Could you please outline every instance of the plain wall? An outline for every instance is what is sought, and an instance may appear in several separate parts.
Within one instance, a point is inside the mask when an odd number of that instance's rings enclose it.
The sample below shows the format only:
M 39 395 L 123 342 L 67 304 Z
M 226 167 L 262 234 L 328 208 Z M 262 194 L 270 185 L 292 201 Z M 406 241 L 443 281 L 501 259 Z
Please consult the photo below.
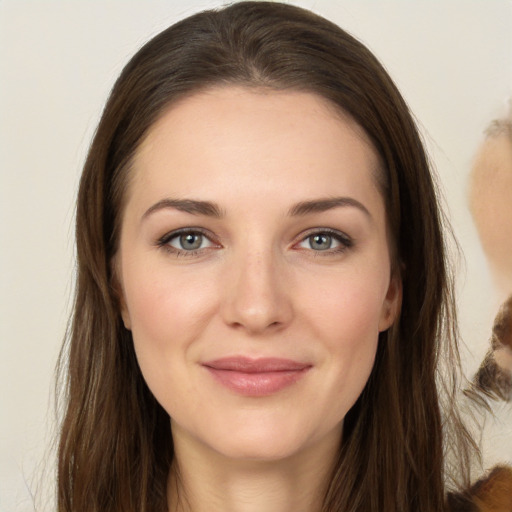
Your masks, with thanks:
M 198 0 L 176 1 L 135 0 L 131 1 L 38 1 L 0 0 L 0 512 L 28 511 L 34 509 L 34 494 L 51 497 L 54 466 L 49 443 L 54 427 L 53 392 L 54 367 L 64 333 L 72 299 L 74 202 L 81 166 L 106 96 L 123 65 L 142 43 L 173 22 L 199 9 L 220 5 L 217 1 Z M 508 0 L 379 1 L 343 0 L 304 0 L 292 2 L 309 8 L 331 19 L 369 45 L 391 73 L 416 116 L 441 179 L 451 219 L 466 260 L 460 263 L 458 287 L 462 335 L 469 349 L 464 358 L 468 376 L 477 368 L 485 352 L 496 307 L 502 299 L 495 289 L 467 207 L 467 176 L 486 125 L 493 119 L 504 115 L 512 88 L 512 3 Z M 488 421 L 484 442 L 486 465 L 502 459 L 512 463 L 512 415 L 509 407 L 497 407 L 497 420 Z M 53 510 L 50 501 L 37 510 Z

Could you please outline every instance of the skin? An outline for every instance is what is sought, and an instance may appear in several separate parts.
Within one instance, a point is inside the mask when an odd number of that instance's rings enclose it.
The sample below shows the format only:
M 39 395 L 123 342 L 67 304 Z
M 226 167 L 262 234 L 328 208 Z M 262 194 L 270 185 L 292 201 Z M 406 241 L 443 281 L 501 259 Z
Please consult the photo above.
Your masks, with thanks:
M 401 296 L 401 283 L 392 275 L 384 202 L 375 180 L 380 160 L 360 128 L 322 99 L 310 93 L 267 91 L 228 86 L 197 93 L 171 106 L 150 131 L 136 155 L 122 223 L 120 246 L 116 261 L 124 325 L 132 331 L 138 361 L 149 387 L 170 416 L 176 459 L 169 478 L 170 510 L 217 511 L 319 511 L 322 494 L 340 442 L 344 416 L 360 395 L 373 366 L 379 332 L 388 329 L 397 315 Z M 287 358 L 310 365 L 299 381 L 266 396 L 245 396 L 220 384 L 202 364 L 206 361 L 234 355 Z M 186 251 L 174 231 L 183 228 L 201 229 L 203 236 L 199 250 Z M 216 204 L 220 217 L 203 208 L 192 210 L 169 200 L 207 201 Z M 322 237 L 321 251 L 311 235 L 334 231 Z M 329 203 L 324 200 L 342 197 L 349 201 Z M 312 201 L 308 212 L 296 206 Z M 185 499 L 176 502 L 176 488 Z
M 509 134 L 504 133 L 487 138 L 480 148 L 475 160 L 470 182 L 470 206 L 485 254 L 486 254 L 499 295 L 500 302 L 505 301 L 512 292 L 512 203 L 510 199 L 512 195 L 512 141 Z

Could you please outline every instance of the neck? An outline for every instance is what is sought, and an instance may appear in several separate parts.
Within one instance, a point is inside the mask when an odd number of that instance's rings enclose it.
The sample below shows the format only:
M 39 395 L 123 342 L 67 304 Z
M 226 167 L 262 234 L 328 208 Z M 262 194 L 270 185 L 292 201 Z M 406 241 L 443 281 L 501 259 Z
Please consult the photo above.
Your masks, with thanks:
M 309 447 L 288 457 L 277 460 L 262 460 L 230 459 L 191 438 L 175 436 L 175 457 L 169 477 L 168 488 L 169 512 L 321 512 L 323 499 L 333 466 L 339 443 L 339 435 L 333 435 L 332 439 L 325 439 L 320 443 Z

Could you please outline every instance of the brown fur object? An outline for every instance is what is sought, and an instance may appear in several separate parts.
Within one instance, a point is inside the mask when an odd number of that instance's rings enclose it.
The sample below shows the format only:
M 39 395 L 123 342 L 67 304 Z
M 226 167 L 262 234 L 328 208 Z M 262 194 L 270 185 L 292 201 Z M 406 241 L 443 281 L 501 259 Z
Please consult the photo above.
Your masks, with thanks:
M 495 319 L 491 339 L 491 347 L 475 376 L 471 387 L 464 393 L 477 402 L 479 402 L 486 397 L 493 399 L 503 400 L 508 402 L 512 402 L 512 294 L 501 307 Z
M 451 512 L 512 512 L 512 467 L 506 466 L 496 466 L 487 477 L 480 480 L 471 487 L 466 493 L 458 494 L 450 494 L 448 497 L 448 510 Z

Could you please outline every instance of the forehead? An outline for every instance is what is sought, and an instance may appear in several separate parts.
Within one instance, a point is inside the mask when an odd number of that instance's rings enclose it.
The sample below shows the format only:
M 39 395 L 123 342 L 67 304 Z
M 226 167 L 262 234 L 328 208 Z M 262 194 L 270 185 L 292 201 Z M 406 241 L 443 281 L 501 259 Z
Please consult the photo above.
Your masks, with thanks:
M 191 95 L 171 105 L 151 128 L 135 155 L 133 170 L 132 191 L 143 185 L 157 193 L 157 188 L 162 186 L 179 195 L 198 194 L 209 196 L 218 187 L 226 192 L 249 187 L 255 194 L 259 188 L 269 190 L 274 186 L 291 195 L 304 193 L 304 187 L 311 188 L 311 194 L 332 196 L 332 187 L 347 187 L 350 181 L 352 188 L 375 186 L 381 172 L 377 154 L 364 132 L 350 117 L 326 100 L 312 93 L 293 91 L 273 91 L 231 86 L 217 87 Z

